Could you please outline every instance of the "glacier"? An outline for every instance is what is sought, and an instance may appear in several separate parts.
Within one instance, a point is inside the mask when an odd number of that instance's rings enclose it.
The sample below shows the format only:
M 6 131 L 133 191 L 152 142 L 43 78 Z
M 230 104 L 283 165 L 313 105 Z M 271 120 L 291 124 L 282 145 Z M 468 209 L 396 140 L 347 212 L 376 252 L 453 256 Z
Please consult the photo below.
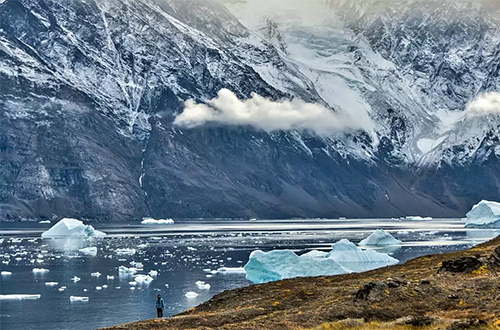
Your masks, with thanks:
M 482 200 L 482 201 L 475 205 L 473 207 L 466 215 L 466 227 L 478 227 L 482 228 L 486 227 L 491 228 L 500 228 L 500 203 L 491 201 Z
M 262 283 L 290 278 L 329 275 L 337 275 L 370 270 L 390 265 L 398 264 L 398 260 L 389 256 L 389 255 L 371 250 L 363 250 L 359 248 L 353 243 L 346 239 L 334 243 L 331 251 L 327 253 L 320 251 L 314 250 L 299 256 L 294 252 L 290 250 L 276 250 L 265 252 L 259 250 L 251 252 L 248 263 L 244 267 L 246 274 L 246 278 L 254 283 Z
M 107 235 L 105 233 L 94 229 L 92 225 L 85 225 L 82 221 L 75 219 L 67 218 L 63 218 L 48 230 L 42 233 L 41 238 L 57 238 L 72 237 L 76 238 L 99 237 L 103 237 Z
M 359 245 L 362 246 L 385 246 L 397 244 L 399 244 L 402 242 L 400 240 L 396 239 L 389 233 L 381 229 L 378 229 L 366 238 L 361 241 L 360 241 Z

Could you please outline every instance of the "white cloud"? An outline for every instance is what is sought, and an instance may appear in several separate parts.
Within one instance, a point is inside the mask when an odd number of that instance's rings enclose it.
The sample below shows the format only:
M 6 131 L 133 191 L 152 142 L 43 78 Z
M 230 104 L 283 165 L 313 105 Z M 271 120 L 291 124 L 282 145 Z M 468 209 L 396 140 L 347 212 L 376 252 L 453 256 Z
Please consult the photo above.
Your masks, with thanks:
M 253 93 L 251 98 L 242 101 L 232 92 L 223 88 L 214 99 L 208 101 L 204 104 L 197 103 L 193 100 L 186 101 L 184 111 L 176 117 L 174 124 L 181 127 L 191 128 L 210 123 L 238 126 L 249 126 L 269 132 L 278 131 L 289 131 L 293 130 L 306 131 L 322 136 L 332 136 L 359 131 L 366 131 L 372 134 L 375 129 L 375 123 L 365 111 L 353 109 L 349 112 L 345 111 L 336 112 L 320 104 L 308 103 L 297 99 L 293 100 L 272 101 L 257 94 Z
M 470 103 L 467 105 L 466 112 L 468 117 L 481 116 L 492 114 L 500 114 L 500 92 L 491 92 L 489 93 L 485 93 L 480 95 Z

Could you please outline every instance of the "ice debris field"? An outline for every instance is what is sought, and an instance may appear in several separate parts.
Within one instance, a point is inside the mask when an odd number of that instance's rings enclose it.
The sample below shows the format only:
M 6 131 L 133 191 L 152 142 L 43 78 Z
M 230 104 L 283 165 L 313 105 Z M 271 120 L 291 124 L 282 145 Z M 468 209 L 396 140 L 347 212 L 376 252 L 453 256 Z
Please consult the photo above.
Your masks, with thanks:
M 461 249 L 486 240 L 496 233 L 495 229 L 465 228 L 465 220 L 421 220 L 397 219 L 370 221 L 344 219 L 336 220 L 285 221 L 179 222 L 153 226 L 141 222 L 94 227 L 75 219 L 64 219 L 54 224 L 38 224 L 38 234 L 16 235 L 0 229 L 0 275 L 1 323 L 10 329 L 23 329 L 35 327 L 37 319 L 48 317 L 62 328 L 89 329 L 88 320 L 79 316 L 96 314 L 118 301 L 126 302 L 115 320 L 111 315 L 108 323 L 95 319 L 92 328 L 153 317 L 155 312 L 144 306 L 159 293 L 164 297 L 167 307 L 165 315 L 178 313 L 202 303 L 221 291 L 259 283 L 301 276 L 331 275 L 357 272 L 382 267 L 423 255 Z M 32 319 L 27 319 L 18 304 L 21 300 L 32 310 Z M 34 301 L 39 301 L 36 308 L 29 307 Z M 20 229 L 14 228 L 11 233 L 18 233 Z

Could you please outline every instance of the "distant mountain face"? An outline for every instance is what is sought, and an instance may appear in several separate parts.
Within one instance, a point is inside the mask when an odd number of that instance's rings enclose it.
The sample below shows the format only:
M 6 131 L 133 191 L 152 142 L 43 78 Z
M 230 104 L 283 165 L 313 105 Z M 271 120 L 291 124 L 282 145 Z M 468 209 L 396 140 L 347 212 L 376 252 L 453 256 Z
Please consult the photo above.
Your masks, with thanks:
M 482 93 L 500 91 L 500 23 L 497 2 L 448 0 L 360 1 L 353 0 L 303 1 L 107 0 L 5 0 L 0 3 L 0 220 L 71 216 L 106 221 L 139 219 L 143 217 L 388 217 L 409 215 L 462 216 L 478 199 L 499 199 L 500 116 L 495 112 L 471 111 L 470 102 Z M 176 115 L 182 112 L 186 99 L 202 103 L 215 97 L 223 87 L 232 91 L 243 100 L 256 93 L 272 100 L 299 99 L 341 111 L 368 114 L 376 124 L 376 132 L 325 136 L 300 131 L 268 132 L 245 126 L 230 126 L 212 123 L 191 129 L 172 125 Z

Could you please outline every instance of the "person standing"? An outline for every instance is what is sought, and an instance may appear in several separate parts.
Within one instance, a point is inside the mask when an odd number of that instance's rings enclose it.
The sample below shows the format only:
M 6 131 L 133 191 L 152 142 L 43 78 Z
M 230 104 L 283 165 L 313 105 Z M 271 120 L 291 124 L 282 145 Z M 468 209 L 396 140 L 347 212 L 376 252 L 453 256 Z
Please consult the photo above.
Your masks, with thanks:
M 159 295 L 158 293 L 156 302 L 157 316 L 158 318 L 162 318 L 163 316 L 164 302 L 160 294 Z

